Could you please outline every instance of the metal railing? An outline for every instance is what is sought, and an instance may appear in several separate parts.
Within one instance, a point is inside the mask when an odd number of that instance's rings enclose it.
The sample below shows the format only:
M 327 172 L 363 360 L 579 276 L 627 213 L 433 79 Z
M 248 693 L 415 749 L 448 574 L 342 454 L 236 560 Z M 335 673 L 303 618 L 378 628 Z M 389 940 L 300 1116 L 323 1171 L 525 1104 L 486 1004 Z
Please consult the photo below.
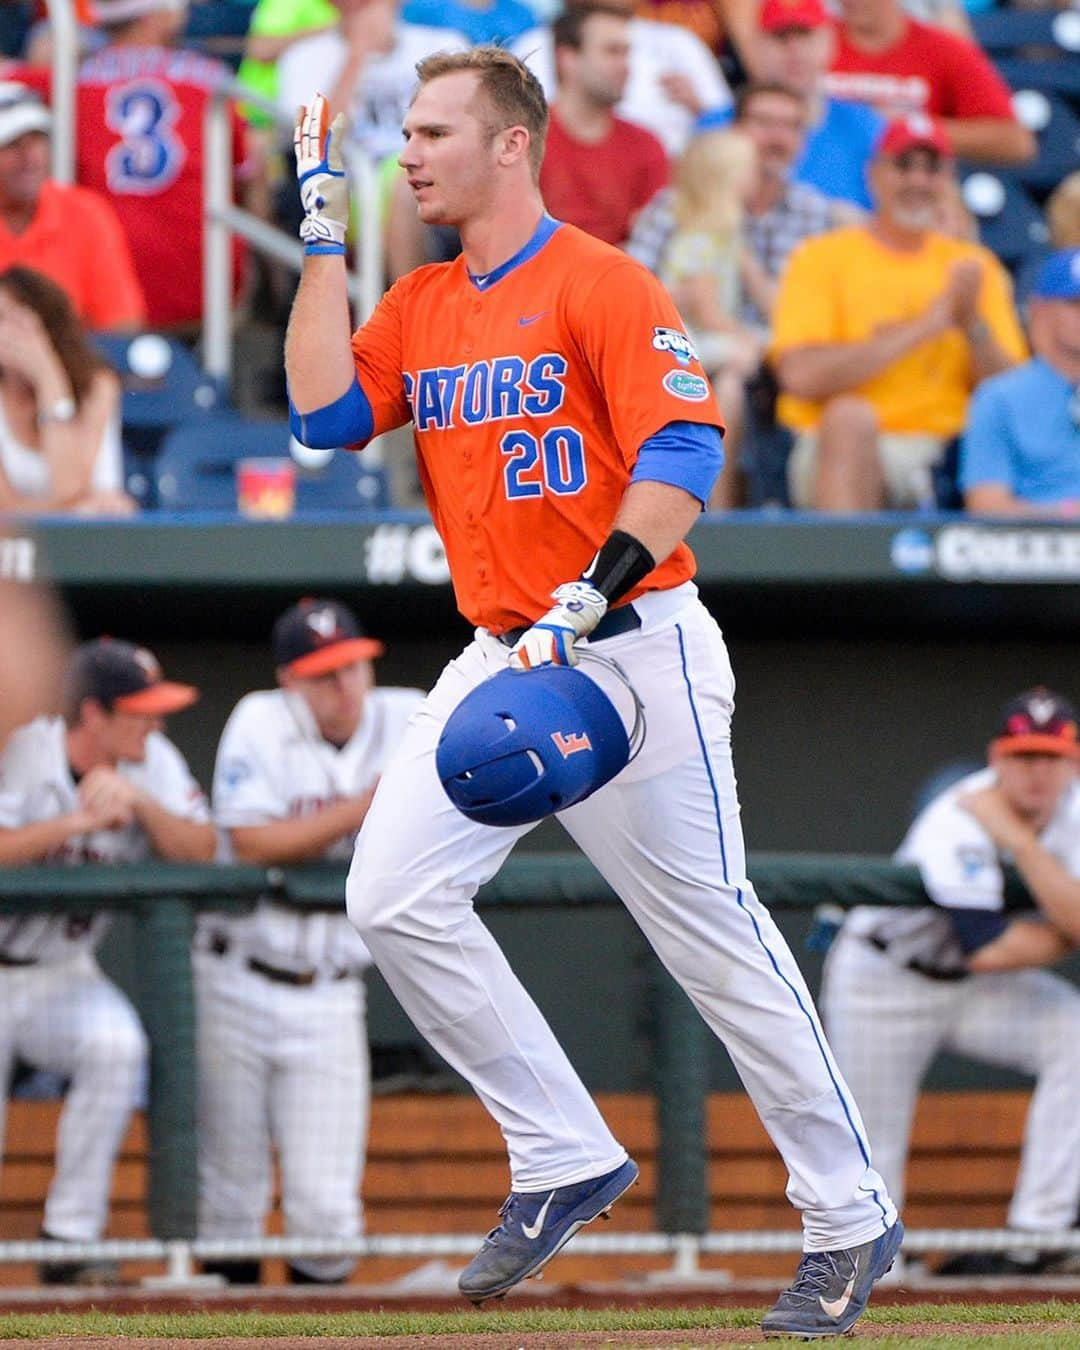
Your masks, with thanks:
M 190 1281 L 194 1260 L 331 1255 L 419 1257 L 468 1255 L 477 1247 L 481 1234 L 379 1235 L 348 1240 L 299 1238 L 203 1239 L 196 1237 L 193 994 L 188 956 L 196 909 L 244 907 L 268 892 L 297 907 L 340 908 L 345 872 L 340 864 L 288 869 L 158 864 L 91 868 L 44 867 L 0 870 L 0 913 L 104 907 L 137 912 L 135 961 L 141 977 L 158 1001 L 148 1028 L 152 1049 L 164 1032 L 169 1051 L 151 1060 L 149 1208 L 155 1238 L 84 1243 L 0 1242 L 0 1263 L 90 1260 L 163 1261 L 169 1269 L 162 1284 Z M 659 1133 L 656 1223 L 662 1232 L 581 1236 L 573 1244 L 577 1253 L 671 1255 L 674 1275 L 692 1276 L 702 1255 L 797 1251 L 802 1245 L 798 1231 L 710 1232 L 704 1102 L 708 1089 L 707 1050 L 711 1034 L 674 981 L 662 973 L 652 986 L 657 1032 L 654 1051 Z M 760 897 L 775 909 L 806 909 L 826 902 L 846 908 L 861 903 L 904 905 L 928 903 L 917 870 L 875 858 L 752 854 L 749 869 Z M 510 860 L 478 896 L 480 907 L 618 905 L 617 897 L 580 854 L 526 854 Z M 1080 1252 L 1080 1231 L 1020 1234 L 1008 1230 L 933 1229 L 909 1233 L 904 1246 L 910 1252 L 1028 1248 Z M 1018 882 L 1014 873 L 1008 879 L 1010 894 Z
M 276 106 L 232 79 L 221 81 L 208 102 L 204 126 L 204 164 L 203 357 L 206 372 L 225 385 L 231 381 L 233 361 L 232 240 L 237 235 L 261 253 L 299 273 L 304 259 L 301 241 L 233 203 L 234 175 L 231 106 L 242 101 L 268 116 L 286 144 L 291 144 L 292 124 Z M 381 195 L 376 166 L 355 142 L 346 143 L 346 156 L 354 207 L 354 247 L 348 288 L 357 324 L 366 320 L 384 290 Z M 46 0 L 52 36 L 51 102 L 53 121 L 51 136 L 51 176 L 61 184 L 75 180 L 77 132 L 77 75 L 79 60 L 78 26 L 72 0 Z
M 208 374 L 226 385 L 232 376 L 232 239 L 237 235 L 265 255 L 299 273 L 305 255 L 300 240 L 234 204 L 232 105 L 241 101 L 265 114 L 291 146 L 293 127 L 276 106 L 231 79 L 216 87 L 207 105 L 204 126 L 203 364 Z M 345 155 L 353 198 L 354 242 L 348 285 L 356 323 L 365 321 L 383 293 L 384 262 L 379 181 L 374 163 L 354 142 L 346 142 Z

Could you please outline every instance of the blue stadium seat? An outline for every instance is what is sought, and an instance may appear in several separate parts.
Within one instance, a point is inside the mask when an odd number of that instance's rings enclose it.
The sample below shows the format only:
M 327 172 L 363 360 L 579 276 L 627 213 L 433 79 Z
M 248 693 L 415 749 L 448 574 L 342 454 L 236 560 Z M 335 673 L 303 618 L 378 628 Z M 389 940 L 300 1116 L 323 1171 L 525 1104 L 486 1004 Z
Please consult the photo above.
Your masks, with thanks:
M 296 476 L 296 510 L 300 513 L 311 510 L 361 510 L 384 509 L 390 505 L 386 476 L 380 468 L 364 466 L 359 457 L 343 450 L 334 451 L 325 464 L 308 469 L 290 454 L 291 436 L 287 420 L 258 422 L 236 416 L 224 416 L 178 426 L 165 435 L 156 462 L 156 500 L 163 510 L 235 511 L 237 507 L 236 468 L 239 461 L 250 458 L 282 459 L 294 464 Z
M 1011 54 L 1025 48 L 1043 48 L 1053 52 L 1080 52 L 1080 15 L 1064 9 L 1028 10 L 1015 8 L 1000 8 L 969 15 L 974 37 L 983 49 L 992 55 Z
M 202 369 L 189 349 L 177 340 L 153 332 L 135 335 L 94 335 L 94 341 L 105 358 L 119 374 L 122 382 L 122 418 L 125 440 L 137 454 L 145 455 L 154 453 L 166 430 L 185 421 L 215 415 L 228 407 L 226 396 L 218 383 Z
M 991 56 L 1004 78 L 1013 89 L 1031 88 L 1080 99 L 1080 14 L 1074 9 L 1027 10 L 1005 8 L 970 16 L 975 38 Z
M 975 217 L 979 230 L 980 241 L 1010 267 L 1037 245 L 1045 241 L 1047 233 L 1044 220 L 1032 197 L 1012 175 L 1000 171 L 974 170 L 967 168 L 961 175 L 961 191 L 964 202 Z
M 318 510 L 385 510 L 391 506 L 388 476 L 381 466 L 364 464 L 364 456 L 345 450 L 335 450 L 325 465 L 310 469 L 297 466 L 297 511 Z
M 1050 190 L 1080 164 L 1080 116 L 1063 97 L 1040 90 L 1027 88 L 1014 92 L 1013 107 L 1019 120 L 1036 138 L 1038 149 L 1036 160 L 1028 164 L 1015 166 L 1011 171 L 1016 180 L 1036 189 Z
M 998 71 L 1012 89 L 1032 88 L 1056 94 L 1076 100 L 1080 99 L 1080 58 L 1074 53 L 1058 59 L 1001 58 L 995 62 Z
M 1001 51 L 1016 51 L 1021 47 L 1052 47 L 1058 51 L 1067 50 L 1080 51 L 1080 38 L 1074 35 L 1080 28 L 1075 16 L 1061 23 L 1062 9 L 1007 9 L 988 9 L 982 14 L 968 15 L 976 41 L 983 50 L 995 54 Z
M 187 21 L 181 39 L 182 46 L 195 48 L 226 62 L 235 70 L 239 64 L 256 0 L 201 0 L 189 7 Z

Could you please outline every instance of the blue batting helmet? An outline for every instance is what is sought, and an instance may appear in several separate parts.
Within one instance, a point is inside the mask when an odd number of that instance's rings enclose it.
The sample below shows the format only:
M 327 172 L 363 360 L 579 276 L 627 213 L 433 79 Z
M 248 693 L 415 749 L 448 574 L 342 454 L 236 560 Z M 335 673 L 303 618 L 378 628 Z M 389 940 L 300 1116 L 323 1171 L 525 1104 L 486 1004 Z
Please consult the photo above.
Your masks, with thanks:
M 629 736 L 615 705 L 597 683 L 578 668 L 547 666 L 526 672 L 502 671 L 472 690 L 451 714 L 444 728 L 436 752 L 437 772 L 450 800 L 468 819 L 497 827 L 531 823 L 576 804 L 613 778 L 639 749 L 645 733 L 641 705 L 631 687 L 638 716 Z

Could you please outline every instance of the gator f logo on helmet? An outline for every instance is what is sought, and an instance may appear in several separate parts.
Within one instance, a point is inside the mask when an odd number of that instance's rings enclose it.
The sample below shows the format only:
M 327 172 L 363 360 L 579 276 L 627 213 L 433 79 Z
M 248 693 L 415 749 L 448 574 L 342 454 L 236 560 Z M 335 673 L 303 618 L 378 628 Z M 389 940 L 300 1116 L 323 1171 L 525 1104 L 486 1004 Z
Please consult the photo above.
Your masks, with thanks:
M 565 760 L 572 754 L 592 749 L 592 744 L 587 734 L 583 732 L 566 733 L 560 731 L 551 733 L 551 739 Z
M 472 690 L 449 716 L 436 752 L 437 773 L 450 800 L 469 819 L 493 826 L 513 826 L 531 823 L 576 804 L 609 781 L 626 765 L 644 733 L 640 719 L 629 736 L 615 705 L 597 683 L 579 668 L 548 666 L 525 672 L 502 671 Z

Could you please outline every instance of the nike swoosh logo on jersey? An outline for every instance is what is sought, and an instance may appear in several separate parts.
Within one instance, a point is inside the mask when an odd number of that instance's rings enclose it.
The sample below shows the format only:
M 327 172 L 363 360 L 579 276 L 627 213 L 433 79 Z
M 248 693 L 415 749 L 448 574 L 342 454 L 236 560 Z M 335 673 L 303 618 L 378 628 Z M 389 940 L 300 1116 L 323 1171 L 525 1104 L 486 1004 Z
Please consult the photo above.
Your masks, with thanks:
M 856 1277 L 858 1272 L 856 1268 L 848 1282 L 840 1298 L 833 1300 L 828 1300 L 819 1295 L 819 1302 L 824 1312 L 829 1316 L 837 1320 L 841 1318 L 847 1307 L 853 1292 Z
M 518 319 L 519 326 L 526 326 L 530 325 L 546 315 L 549 311 L 542 311 L 538 313 L 530 316 L 523 316 Z
M 528 1239 L 535 1240 L 540 1236 L 548 1209 L 556 1191 L 552 1191 L 547 1198 L 538 1213 L 532 1225 L 522 1223 L 522 1231 Z

